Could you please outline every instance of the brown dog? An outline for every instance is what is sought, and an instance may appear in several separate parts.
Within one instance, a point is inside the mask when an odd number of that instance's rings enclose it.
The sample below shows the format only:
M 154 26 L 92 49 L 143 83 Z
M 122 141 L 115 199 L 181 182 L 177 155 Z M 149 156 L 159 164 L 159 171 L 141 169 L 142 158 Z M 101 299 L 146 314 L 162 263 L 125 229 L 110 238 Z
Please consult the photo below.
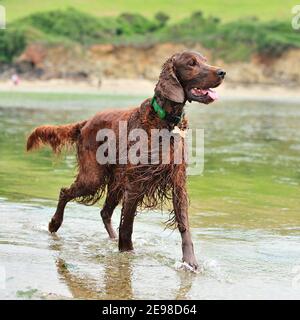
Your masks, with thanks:
M 153 208 L 163 204 L 167 199 L 172 199 L 174 216 L 174 220 L 181 234 L 182 242 L 183 260 L 196 270 L 198 266 L 194 253 L 188 220 L 188 204 L 186 188 L 186 163 L 175 164 L 172 160 L 174 156 L 174 146 L 171 140 L 170 155 L 172 161 L 168 164 L 162 163 L 161 155 L 157 164 L 125 163 L 120 164 L 120 154 L 116 163 L 99 164 L 97 160 L 97 150 L 104 142 L 99 141 L 96 134 L 102 129 L 111 129 L 120 140 L 119 130 L 121 121 L 127 121 L 127 131 L 143 128 L 148 134 L 150 145 L 151 129 L 166 129 L 171 132 L 176 125 L 184 130 L 188 122 L 183 115 L 183 109 L 186 101 L 195 101 L 207 104 L 213 102 L 216 98 L 216 94 L 211 88 L 217 87 L 225 77 L 225 72 L 218 68 L 206 64 L 206 59 L 198 53 L 192 52 L 184 52 L 174 55 L 165 62 L 156 87 L 154 98 L 145 100 L 140 107 L 128 110 L 117 110 L 100 112 L 88 121 L 61 126 L 42 126 L 35 129 L 29 137 L 27 143 L 27 150 L 37 148 L 42 144 L 49 144 L 56 153 L 65 145 L 75 145 L 77 149 L 78 167 L 78 174 L 74 183 L 68 188 L 61 188 L 57 209 L 49 224 L 49 232 L 56 232 L 62 224 L 65 206 L 69 201 L 74 200 L 86 204 L 94 204 L 107 191 L 106 199 L 101 214 L 106 229 L 111 239 L 118 237 L 111 224 L 111 217 L 116 206 L 122 201 L 121 221 L 119 228 L 119 251 L 126 251 L 133 250 L 132 239 L 133 223 L 137 208 Z M 125 146 L 118 142 L 115 149 L 119 151 Z

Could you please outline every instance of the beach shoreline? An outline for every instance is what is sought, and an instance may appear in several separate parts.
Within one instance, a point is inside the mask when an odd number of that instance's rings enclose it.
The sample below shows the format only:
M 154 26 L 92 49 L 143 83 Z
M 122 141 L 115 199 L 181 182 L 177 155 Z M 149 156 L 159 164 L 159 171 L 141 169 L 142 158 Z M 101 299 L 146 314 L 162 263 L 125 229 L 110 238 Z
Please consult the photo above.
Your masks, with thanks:
M 144 79 L 111 79 L 107 78 L 102 80 L 99 86 L 86 81 L 79 81 L 60 79 L 56 79 L 44 81 L 38 80 L 22 80 L 19 85 L 13 85 L 10 81 L 0 82 L 0 92 L 47 93 L 91 94 L 112 95 L 152 96 L 156 82 Z M 263 84 L 251 85 L 245 85 L 229 83 L 225 83 L 215 89 L 219 96 L 220 100 L 257 100 L 300 101 L 300 88 L 296 87 L 287 87 Z

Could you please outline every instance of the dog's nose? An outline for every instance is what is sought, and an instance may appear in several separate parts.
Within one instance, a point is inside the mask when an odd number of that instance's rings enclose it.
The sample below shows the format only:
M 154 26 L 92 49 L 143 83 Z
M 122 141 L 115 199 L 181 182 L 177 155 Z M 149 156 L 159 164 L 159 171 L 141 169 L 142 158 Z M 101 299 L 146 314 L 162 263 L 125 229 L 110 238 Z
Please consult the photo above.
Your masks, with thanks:
M 224 78 L 226 74 L 226 72 L 224 70 L 220 69 L 218 71 L 217 69 L 217 74 L 220 78 L 224 79 Z

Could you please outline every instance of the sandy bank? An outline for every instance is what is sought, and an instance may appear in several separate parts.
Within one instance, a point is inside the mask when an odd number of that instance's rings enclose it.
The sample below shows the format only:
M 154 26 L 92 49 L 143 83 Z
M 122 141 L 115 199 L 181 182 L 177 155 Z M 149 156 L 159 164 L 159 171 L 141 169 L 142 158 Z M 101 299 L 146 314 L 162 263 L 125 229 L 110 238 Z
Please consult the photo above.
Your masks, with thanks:
M 4 82 L 0 82 L 0 91 L 22 92 L 71 93 L 78 94 L 83 93 L 87 94 L 130 95 L 151 96 L 155 85 L 154 81 L 142 79 L 104 79 L 99 86 L 86 82 L 73 81 L 58 79 L 53 80 L 43 81 L 22 81 L 18 86 L 14 86 L 10 81 Z M 245 86 L 241 85 L 237 85 L 230 83 L 225 83 L 216 89 L 221 99 L 228 100 L 235 100 L 239 99 L 244 100 L 257 100 L 300 101 L 300 88 L 296 87 L 292 88 L 288 87 L 282 87 L 271 85 L 249 85 Z

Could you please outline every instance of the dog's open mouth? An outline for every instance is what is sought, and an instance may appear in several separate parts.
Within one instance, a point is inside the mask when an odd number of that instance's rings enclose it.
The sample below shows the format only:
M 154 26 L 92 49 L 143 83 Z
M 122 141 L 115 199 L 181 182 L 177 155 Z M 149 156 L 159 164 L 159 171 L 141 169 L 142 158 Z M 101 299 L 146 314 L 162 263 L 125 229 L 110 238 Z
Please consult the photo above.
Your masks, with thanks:
M 208 89 L 204 89 L 196 88 L 197 87 L 193 88 L 190 91 L 193 96 L 199 98 L 204 98 L 202 99 L 206 100 L 206 98 L 210 98 L 211 102 L 216 100 L 218 99 L 218 95 L 217 92 L 209 88 Z

